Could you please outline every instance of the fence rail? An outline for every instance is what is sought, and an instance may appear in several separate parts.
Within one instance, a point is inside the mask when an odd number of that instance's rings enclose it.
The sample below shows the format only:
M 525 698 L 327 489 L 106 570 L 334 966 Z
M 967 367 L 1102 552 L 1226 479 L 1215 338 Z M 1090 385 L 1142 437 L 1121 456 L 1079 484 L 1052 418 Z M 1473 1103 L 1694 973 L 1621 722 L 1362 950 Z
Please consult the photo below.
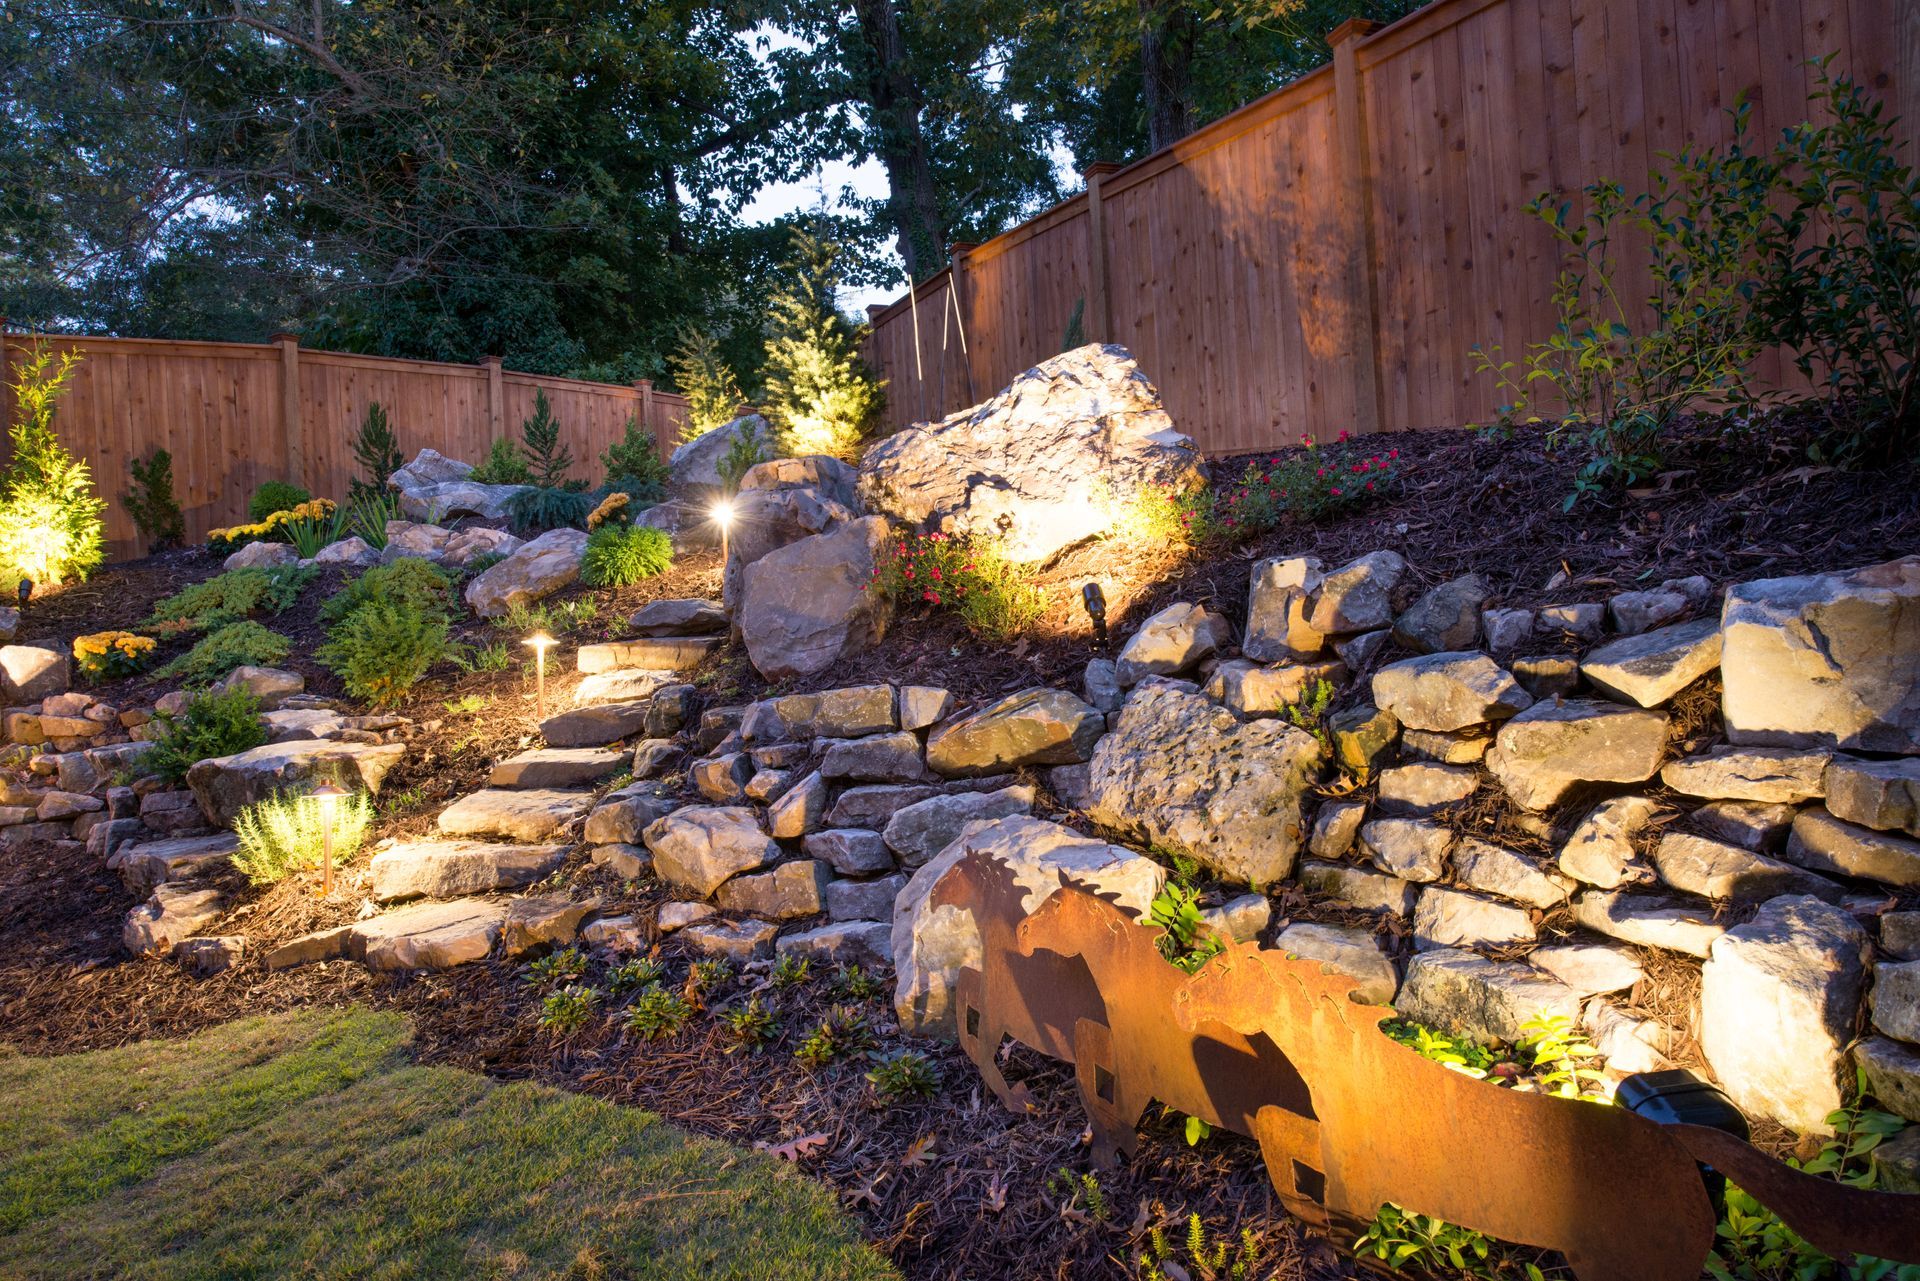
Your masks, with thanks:
M 1511 355 L 1551 332 L 1556 243 L 1525 205 L 1544 190 L 1567 194 L 1605 176 L 1636 184 L 1665 152 L 1726 142 L 1737 95 L 1755 104 L 1752 136 L 1763 143 L 1806 116 L 1813 58 L 1826 54 L 1897 113 L 1910 164 L 1920 132 L 1920 4 L 1912 0 L 1441 0 L 1382 30 L 1354 21 L 1333 32 L 1334 62 L 1128 167 L 1092 166 L 1083 192 L 981 246 L 955 246 L 951 266 L 891 305 L 872 309 L 868 356 L 889 381 L 889 426 L 938 417 L 976 402 L 1059 349 L 1077 308 L 1086 339 L 1125 344 L 1159 387 L 1176 422 L 1210 453 L 1227 454 L 1359 430 L 1455 426 L 1487 416 L 1497 403 L 1493 386 L 1470 372 L 1469 347 L 1497 343 Z M 1786 363 L 1770 352 L 1757 372 L 1764 382 L 1789 383 Z
M 0 327 L 0 372 L 10 384 L 36 343 L 84 357 L 54 419 L 57 434 L 72 451 L 90 461 L 99 491 L 111 499 L 107 543 L 113 560 L 143 553 L 120 496 L 129 484 L 129 463 L 165 447 L 173 457 L 175 485 L 191 538 L 244 519 L 252 489 L 267 479 L 293 480 L 319 495 L 340 497 L 356 473 L 352 442 L 370 403 L 383 405 L 406 457 L 425 447 L 477 464 L 495 439 L 516 439 L 539 391 L 545 392 L 576 460 L 575 474 L 597 477 L 599 453 L 620 436 L 630 415 L 648 427 L 664 452 L 671 450 L 687 411 L 686 399 L 640 382 L 627 387 L 506 371 L 497 357 L 473 366 L 305 350 L 289 335 L 261 345 L 7 333 Z M 0 414 L 12 414 L 10 398 Z

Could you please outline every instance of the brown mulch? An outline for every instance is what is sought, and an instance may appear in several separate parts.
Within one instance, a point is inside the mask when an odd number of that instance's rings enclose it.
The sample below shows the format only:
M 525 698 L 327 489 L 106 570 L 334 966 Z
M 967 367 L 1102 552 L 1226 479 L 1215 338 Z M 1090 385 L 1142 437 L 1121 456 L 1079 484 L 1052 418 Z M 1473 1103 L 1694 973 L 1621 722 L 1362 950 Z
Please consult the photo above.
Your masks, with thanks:
M 875 1241 L 913 1278 L 1126 1276 L 1149 1224 L 1181 1231 L 1191 1210 L 1215 1233 L 1252 1229 L 1266 1247 L 1269 1277 L 1353 1276 L 1356 1265 L 1300 1231 L 1275 1204 L 1251 1143 L 1223 1134 L 1188 1149 L 1175 1118 L 1149 1118 L 1137 1160 L 1099 1176 L 1105 1219 L 1063 1189 L 1057 1171 L 1088 1169 L 1070 1073 L 1018 1050 L 1009 1069 L 1033 1083 L 1039 1114 L 1012 1119 L 981 1093 L 970 1065 L 949 1046 L 926 1046 L 944 1081 L 934 1100 L 879 1109 L 855 1066 L 806 1073 L 791 1058 L 800 1034 L 832 1002 L 822 981 L 780 1000 L 786 1033 L 766 1055 L 726 1054 L 718 1020 L 703 1018 L 674 1040 L 636 1045 L 605 1018 L 590 1031 L 558 1039 L 538 1028 L 539 996 L 518 966 L 494 962 L 421 978 L 370 974 L 354 963 L 326 963 L 270 974 L 258 960 L 274 943 L 354 916 L 357 895 L 322 904 L 296 881 L 249 898 L 232 928 L 247 935 L 249 957 L 231 973 L 196 982 L 165 962 L 125 960 L 118 935 L 134 897 L 76 848 L 20 847 L 0 862 L 0 1039 L 31 1053 L 60 1053 L 185 1034 L 235 1017 L 314 1005 L 373 1004 L 410 1015 L 422 1057 L 511 1078 L 531 1078 L 647 1107 L 700 1132 L 752 1145 L 826 1133 L 826 1148 L 800 1165 L 837 1188 Z M 1717 583 L 1865 564 L 1920 550 L 1920 475 L 1912 461 L 1885 472 L 1843 472 L 1805 464 L 1804 441 L 1791 432 L 1732 441 L 1706 427 L 1675 445 L 1672 471 L 1639 493 L 1562 509 L 1578 459 L 1545 451 L 1536 440 L 1418 432 L 1379 439 L 1402 452 L 1404 493 L 1321 526 L 1279 528 L 1245 546 L 1212 550 L 1106 545 L 1070 551 L 1038 573 L 1051 607 L 1033 637 L 984 646 L 948 616 L 905 613 L 878 647 L 793 689 L 875 681 L 942 684 L 972 702 L 1044 682 L 1074 687 L 1095 649 L 1078 588 L 1101 582 L 1116 634 L 1173 600 L 1192 600 L 1243 618 L 1251 562 L 1273 554 L 1315 554 L 1330 566 L 1383 546 L 1403 552 L 1424 584 L 1476 571 L 1492 582 L 1498 603 L 1574 602 L 1700 572 Z M 506 671 L 454 673 L 426 683 L 398 710 L 415 720 L 409 757 L 387 781 L 381 835 L 421 833 L 442 804 L 481 785 L 493 762 L 534 742 L 533 690 L 516 634 L 469 622 L 462 641 L 511 647 Z M 21 640 L 66 645 L 78 633 L 137 623 L 160 597 L 219 571 L 218 561 L 191 550 L 109 568 L 87 583 L 43 595 L 26 613 Z M 667 575 L 615 593 L 572 589 L 547 603 L 566 646 L 622 635 L 630 613 L 650 599 L 718 595 L 718 556 L 684 556 Z M 1680 1030 L 1679 1059 L 1696 1062 L 1697 977 L 1684 962 L 1643 950 L 1648 975 L 1627 1006 Z M 1543 854 L 1550 846 L 1489 788 L 1448 816 L 1460 828 Z M 339 686 L 311 657 L 330 577 L 269 625 L 295 639 L 294 667 L 323 695 Z M 772 688 L 730 650 L 695 675 L 707 705 L 742 702 Z M 1675 739 L 1704 743 L 1718 730 L 1717 691 L 1704 681 L 1675 704 Z M 657 899 L 574 863 L 558 882 L 605 895 L 611 909 Z M 1379 924 L 1291 890 L 1277 902 L 1279 918 Z M 97 689 L 110 703 L 148 701 L 164 687 L 136 679 Z M 550 704 L 564 706 L 576 677 L 564 647 L 550 672 Z M 1400 931 L 1381 940 L 1397 954 L 1411 946 Z M 892 1017 L 884 999 L 868 1007 L 877 1024 Z M 1215 474 L 1236 475 L 1243 460 L 1226 460 Z

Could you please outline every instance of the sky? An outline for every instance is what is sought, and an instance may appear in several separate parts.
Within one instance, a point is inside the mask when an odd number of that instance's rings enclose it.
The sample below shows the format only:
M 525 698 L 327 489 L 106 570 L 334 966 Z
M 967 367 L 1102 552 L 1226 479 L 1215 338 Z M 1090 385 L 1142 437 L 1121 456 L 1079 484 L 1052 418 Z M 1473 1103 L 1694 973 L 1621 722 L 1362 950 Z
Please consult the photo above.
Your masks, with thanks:
M 746 204 L 740 217 L 749 224 L 767 223 L 791 213 L 818 206 L 823 189 L 829 201 L 837 204 L 842 190 L 850 186 L 862 198 L 884 197 L 888 190 L 883 165 L 872 160 L 856 165 L 837 159 L 827 163 L 803 181 L 772 184 L 762 189 Z M 840 291 L 837 301 L 843 310 L 862 317 L 868 304 L 889 302 L 904 291 L 904 284 L 884 287 L 850 287 Z M 897 252 L 889 245 L 885 257 L 896 266 L 900 266 Z

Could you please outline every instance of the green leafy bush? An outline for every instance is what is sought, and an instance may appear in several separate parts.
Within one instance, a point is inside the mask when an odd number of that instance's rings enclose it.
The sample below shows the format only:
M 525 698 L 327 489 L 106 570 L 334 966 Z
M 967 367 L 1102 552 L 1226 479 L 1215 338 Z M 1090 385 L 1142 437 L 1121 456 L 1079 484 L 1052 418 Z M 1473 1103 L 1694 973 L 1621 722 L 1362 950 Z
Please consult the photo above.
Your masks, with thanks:
M 319 571 L 313 566 L 283 565 L 232 570 L 189 586 L 157 603 L 143 626 L 168 631 L 190 630 L 207 631 L 263 611 L 280 614 L 290 607 Z
M 689 403 L 688 419 L 681 425 L 680 440 L 688 443 L 732 420 L 743 397 L 733 372 L 726 364 L 714 339 L 704 331 L 690 327 L 683 330 L 671 363 L 676 384 Z
M 180 546 L 184 543 L 185 531 L 183 515 L 175 493 L 170 451 L 158 448 L 146 462 L 134 458 L 130 464 L 133 485 L 122 501 L 152 554 Z
M 583 528 L 594 505 L 593 500 L 585 493 L 564 489 L 531 487 L 514 494 L 509 500 L 506 511 L 508 522 L 518 534 L 527 535 L 560 528 Z
M 504 438 L 497 438 L 491 442 L 488 453 L 481 463 L 473 469 L 468 478 L 475 483 L 494 485 L 531 484 L 531 473 L 524 455 L 512 442 Z
M 104 515 L 107 504 L 94 494 L 89 463 L 74 459 L 59 441 L 52 426 L 56 403 L 64 393 L 81 358 L 69 351 L 55 360 L 51 351 L 41 347 L 26 360 L 12 387 L 17 405 L 9 431 L 12 458 L 0 482 L 0 590 L 11 592 L 22 579 L 38 585 L 60 585 L 71 579 L 84 579 L 104 558 Z
M 741 1049 L 756 1053 L 776 1038 L 779 1030 L 778 1019 L 758 996 L 726 1011 L 721 1019 L 729 1035 L 736 1043 L 727 1052 Z
M 607 477 L 606 491 L 622 491 L 634 497 L 655 501 L 663 493 L 669 477 L 669 465 L 661 456 L 651 432 L 643 428 L 635 416 L 630 415 L 626 420 L 621 438 L 613 442 L 601 453 L 601 462 Z
M 662 1039 L 676 1034 L 692 1016 L 695 1008 L 678 993 L 655 984 L 643 988 L 625 1016 L 624 1023 L 625 1029 L 643 1040 Z
M 424 558 L 406 557 L 387 564 L 370 568 L 346 584 L 322 605 L 319 618 L 327 624 L 338 624 L 362 606 L 375 602 L 446 614 L 452 609 L 454 582 L 447 572 Z
M 308 502 L 312 499 L 312 494 L 303 487 L 289 482 L 270 480 L 258 486 L 249 500 L 248 511 L 250 519 L 256 522 L 263 521 L 273 513 L 290 510 Z
M 1788 344 L 1802 373 L 1824 389 L 1831 430 L 1829 452 L 1838 457 L 1893 456 L 1920 443 L 1920 175 L 1900 158 L 1893 118 L 1850 77 L 1831 74 L 1831 56 L 1821 61 L 1816 99 L 1824 123 L 1788 127 L 1775 152 L 1791 202 L 1768 228 L 1769 270 L 1759 297 L 1768 337 Z
M 256 696 L 245 685 L 222 691 L 202 691 L 191 695 L 179 714 L 158 713 L 155 718 L 158 730 L 148 751 L 141 758 L 141 767 L 170 783 L 179 783 L 191 766 L 201 760 L 231 755 L 265 743 L 267 735 Z
M 388 480 L 403 464 L 396 437 L 383 406 L 371 401 L 354 440 L 352 451 L 355 460 L 370 478 L 365 481 L 357 478 L 351 479 L 348 498 L 355 505 L 365 499 L 380 499 L 389 496 Z
M 725 493 L 731 494 L 736 492 L 745 473 L 760 462 L 767 461 L 774 457 L 772 442 L 763 437 L 752 421 L 742 423 L 729 443 L 729 447 L 715 465 Z
M 360 494 L 353 498 L 347 508 L 346 531 L 361 538 L 376 550 L 384 549 L 387 544 L 387 522 L 399 519 L 401 515 L 397 496 L 389 493 Z
M 566 1035 L 579 1030 L 586 1025 L 598 1003 L 602 994 L 594 987 L 582 985 L 571 985 L 544 996 L 539 1024 L 542 1029 L 561 1035 Z
M 850 323 L 837 309 L 834 298 L 842 277 L 838 247 L 801 229 L 795 229 L 790 260 L 783 266 L 784 281 L 769 299 L 768 338 L 764 364 L 765 413 L 773 425 L 780 451 L 787 456 L 827 455 L 852 459 L 881 408 L 881 389 L 857 351 L 866 327 Z
M 155 673 L 162 677 L 177 678 L 190 685 L 209 684 L 241 665 L 273 666 L 284 661 L 290 652 L 290 640 L 250 620 L 223 624 L 203 637 L 189 650 L 158 669 Z
M 1198 970 L 1208 959 L 1224 950 L 1224 944 L 1208 930 L 1201 915 L 1197 891 L 1176 879 L 1169 879 L 1150 904 L 1149 921 L 1163 931 L 1155 940 L 1157 948 L 1168 961 L 1188 973 Z
M 533 415 L 524 422 L 522 429 L 525 453 L 531 475 L 531 483 L 542 488 L 553 489 L 582 487 L 576 482 L 569 482 L 566 475 L 574 461 L 570 450 L 561 439 L 561 427 L 543 391 L 536 389 Z
M 294 871 L 320 867 L 329 819 L 320 801 L 308 794 L 284 791 L 239 811 L 232 825 L 241 847 L 232 855 L 232 865 L 256 885 L 272 885 Z M 346 862 L 364 846 L 373 826 L 374 811 L 370 796 L 363 790 L 335 800 L 331 817 L 332 857 L 336 865 Z
M 931 1097 L 939 1085 L 939 1073 L 932 1061 L 923 1052 L 904 1048 L 882 1058 L 865 1075 L 874 1095 L 883 1101 L 894 1102 L 904 1099 Z
M 1046 594 L 1000 553 L 997 545 L 989 540 L 960 540 L 941 533 L 900 535 L 883 553 L 869 587 L 900 603 L 921 603 L 956 614 L 969 631 L 987 640 L 1004 641 L 1028 631 L 1046 612 Z
M 844 1057 L 868 1051 L 874 1043 L 874 1034 L 871 1020 L 865 1013 L 854 1007 L 835 1006 L 808 1035 L 796 1051 L 795 1058 L 802 1066 L 816 1070 Z
M 339 675 L 349 695 L 379 706 L 396 705 L 433 665 L 448 656 L 450 645 L 448 623 L 445 614 L 416 605 L 375 600 L 359 606 L 329 630 L 329 639 L 314 652 L 317 659 Z
M 587 956 L 574 946 L 570 946 L 555 951 L 530 963 L 527 968 L 526 981 L 538 985 L 551 985 L 555 983 L 569 983 L 584 976 L 587 969 Z
M 664 572 L 672 566 L 673 554 L 670 536 L 663 531 L 645 526 L 604 525 L 590 533 L 581 563 L 581 578 L 587 585 L 597 587 L 623 587 Z

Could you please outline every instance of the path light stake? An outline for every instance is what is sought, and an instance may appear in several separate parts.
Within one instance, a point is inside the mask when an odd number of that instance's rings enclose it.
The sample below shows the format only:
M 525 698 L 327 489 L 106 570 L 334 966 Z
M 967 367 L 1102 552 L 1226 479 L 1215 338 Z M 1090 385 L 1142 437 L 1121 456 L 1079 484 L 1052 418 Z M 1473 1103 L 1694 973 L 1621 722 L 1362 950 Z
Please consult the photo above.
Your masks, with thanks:
M 1103 650 L 1109 647 L 1106 611 L 1106 604 L 1102 590 L 1097 582 L 1089 582 L 1082 589 L 1083 603 L 1092 622 L 1097 646 Z
M 22 578 L 19 583 L 17 591 L 19 609 L 24 612 L 28 608 L 34 585 L 30 579 Z
M 330 896 L 333 889 L 333 873 L 332 842 L 337 802 L 348 793 L 332 782 L 324 782 L 310 794 L 318 806 L 322 833 L 323 858 L 322 863 L 322 879 L 320 893 L 322 897 Z
M 544 631 L 539 631 L 526 639 L 525 644 L 534 649 L 536 657 L 536 719 L 543 721 L 545 717 L 544 671 L 546 650 L 557 642 Z
M 728 556 L 730 527 L 735 514 L 732 499 L 724 498 L 716 502 L 710 510 L 710 517 L 719 526 L 721 533 L 722 572 L 724 577 L 726 563 Z

